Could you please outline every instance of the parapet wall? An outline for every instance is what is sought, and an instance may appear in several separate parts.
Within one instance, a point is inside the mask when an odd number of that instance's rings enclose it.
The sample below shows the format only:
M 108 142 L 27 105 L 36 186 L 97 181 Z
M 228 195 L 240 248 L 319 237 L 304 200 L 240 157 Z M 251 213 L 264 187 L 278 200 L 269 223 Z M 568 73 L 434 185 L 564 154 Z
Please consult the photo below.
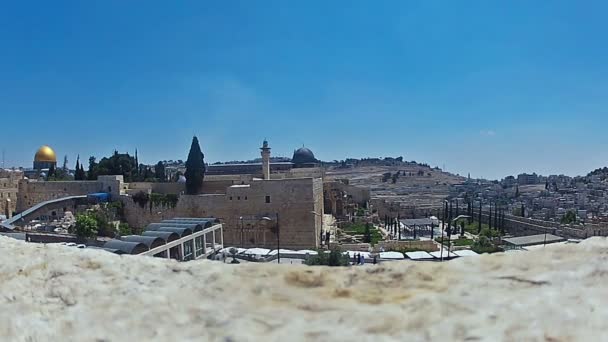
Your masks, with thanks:
M 608 244 L 605 239 L 597 238 L 574 245 L 557 246 L 536 251 L 485 255 L 442 262 L 396 261 L 357 267 L 316 267 L 251 263 L 234 265 L 202 260 L 182 263 L 166 259 L 138 256 L 118 256 L 107 252 L 53 245 L 32 244 L 0 237 L 0 249 L 4 251 L 0 271 L 4 315 L 0 323 L 3 341 L 383 341 L 593 341 L 606 339 L 608 304 L 605 285 L 608 281 L 605 259 Z

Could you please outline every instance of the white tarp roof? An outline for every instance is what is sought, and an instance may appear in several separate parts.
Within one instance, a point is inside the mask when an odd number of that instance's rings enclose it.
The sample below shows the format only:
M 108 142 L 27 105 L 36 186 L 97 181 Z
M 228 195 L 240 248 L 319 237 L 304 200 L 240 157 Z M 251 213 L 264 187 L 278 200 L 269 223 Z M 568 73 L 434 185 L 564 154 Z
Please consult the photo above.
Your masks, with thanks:
M 251 248 L 246 250 L 241 254 L 250 255 L 258 255 L 263 256 L 268 255 L 268 254 L 270 251 L 270 249 L 260 248 Z
M 436 258 L 440 259 L 441 257 L 442 254 L 444 259 L 450 257 L 448 258 L 458 257 L 458 255 L 452 252 L 447 252 L 449 251 L 445 250 L 443 252 L 439 251 L 432 252 L 429 254 Z
M 281 249 L 280 248 L 280 253 L 283 254 L 297 254 L 297 252 L 293 250 Z M 277 254 L 277 250 L 273 250 L 269 252 L 268 255 L 275 255 Z
M 380 259 L 405 259 L 404 255 L 403 254 L 399 252 L 390 251 L 388 252 L 380 252 L 379 255 Z
M 232 248 L 236 248 L 237 252 L 237 254 L 239 254 L 246 250 L 245 248 L 228 247 L 221 249 L 220 253 L 230 253 L 230 249 Z
M 407 252 L 405 253 L 408 258 L 413 260 L 428 259 L 433 259 L 433 256 L 430 254 L 424 251 L 418 251 L 414 252 Z
M 455 254 L 460 257 L 473 256 L 479 256 L 479 254 L 471 250 L 466 249 L 464 250 L 460 250 L 454 251 L 454 255 Z
M 313 255 L 318 255 L 318 252 L 313 250 L 300 250 L 296 251 L 297 254 L 301 254 L 306 255 L 306 254 Z

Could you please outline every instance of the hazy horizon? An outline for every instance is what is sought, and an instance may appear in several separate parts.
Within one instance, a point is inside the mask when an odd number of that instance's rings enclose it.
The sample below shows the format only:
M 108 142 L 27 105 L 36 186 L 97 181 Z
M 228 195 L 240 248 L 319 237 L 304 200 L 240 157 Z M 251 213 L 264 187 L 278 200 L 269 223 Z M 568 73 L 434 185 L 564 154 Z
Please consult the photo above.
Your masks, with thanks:
M 114 149 L 133 154 L 137 147 L 141 161 L 151 165 L 159 160 L 186 159 L 192 135 L 198 135 L 207 162 L 256 159 L 263 139 L 268 138 L 274 155 L 291 157 L 294 149 L 306 144 L 320 160 L 394 156 L 442 167 L 450 172 L 495 180 L 520 173 L 582 175 L 608 164 L 608 147 L 603 138 L 608 124 L 608 46 L 602 43 L 608 24 L 604 17 L 608 4 L 599 1 L 534 3 L 526 1 L 500 2 L 474 1 L 465 4 L 445 1 L 310 1 L 303 3 L 233 1 L 181 3 L 105 1 L 100 3 L 70 1 L 7 3 L 0 14 L 0 37 L 4 47 L 0 59 L 0 115 L 3 129 L 0 149 L 5 150 L 6 166 L 30 167 L 35 151 L 46 143 L 56 151 L 59 165 L 66 153 L 72 168 L 79 153 L 82 160 L 110 155 Z

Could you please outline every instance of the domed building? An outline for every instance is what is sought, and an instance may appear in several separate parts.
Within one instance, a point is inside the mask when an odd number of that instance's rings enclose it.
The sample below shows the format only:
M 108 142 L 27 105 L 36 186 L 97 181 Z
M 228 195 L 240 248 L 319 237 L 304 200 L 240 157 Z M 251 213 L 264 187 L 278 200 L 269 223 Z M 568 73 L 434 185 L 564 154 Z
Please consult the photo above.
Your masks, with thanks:
M 313 152 L 309 149 L 305 147 L 302 147 L 296 150 L 295 149 L 292 159 L 293 166 L 296 168 L 317 167 L 319 163 L 315 157 Z
M 54 151 L 49 146 L 45 145 L 40 147 L 36 153 L 34 158 L 33 167 L 36 170 L 48 169 L 52 166 L 56 166 L 57 161 L 56 160 L 56 155 Z

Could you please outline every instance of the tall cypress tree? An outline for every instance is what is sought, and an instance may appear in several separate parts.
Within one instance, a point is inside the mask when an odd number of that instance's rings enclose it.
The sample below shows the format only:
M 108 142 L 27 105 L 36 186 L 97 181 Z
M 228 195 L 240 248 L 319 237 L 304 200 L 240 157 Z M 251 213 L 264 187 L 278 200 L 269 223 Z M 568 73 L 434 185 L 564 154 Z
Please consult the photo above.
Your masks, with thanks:
M 79 155 L 78 155 L 75 167 L 74 178 L 74 180 L 81 180 L 80 177 L 80 170 Z
M 492 206 L 490 202 L 489 218 L 488 221 L 488 225 L 491 230 L 492 227 Z
M 51 165 L 48 172 L 47 177 L 47 181 L 51 179 L 56 176 L 56 169 L 55 164 L 51 164 Z
M 186 193 L 192 195 L 200 194 L 202 192 L 203 180 L 205 172 L 204 157 L 200 147 L 199 142 L 196 136 L 193 136 L 192 142 L 187 161 L 186 162 L 186 170 L 185 174 L 186 180 Z
M 499 222 L 498 211 L 498 207 L 496 204 L 495 208 L 494 223 L 494 227 L 497 229 L 499 229 Z
M 478 235 L 481 231 L 482 227 L 482 202 L 480 199 L 479 205 L 478 222 Z
M 505 217 L 505 213 L 504 209 L 501 209 L 500 214 L 500 225 L 501 235 L 505 236 Z

